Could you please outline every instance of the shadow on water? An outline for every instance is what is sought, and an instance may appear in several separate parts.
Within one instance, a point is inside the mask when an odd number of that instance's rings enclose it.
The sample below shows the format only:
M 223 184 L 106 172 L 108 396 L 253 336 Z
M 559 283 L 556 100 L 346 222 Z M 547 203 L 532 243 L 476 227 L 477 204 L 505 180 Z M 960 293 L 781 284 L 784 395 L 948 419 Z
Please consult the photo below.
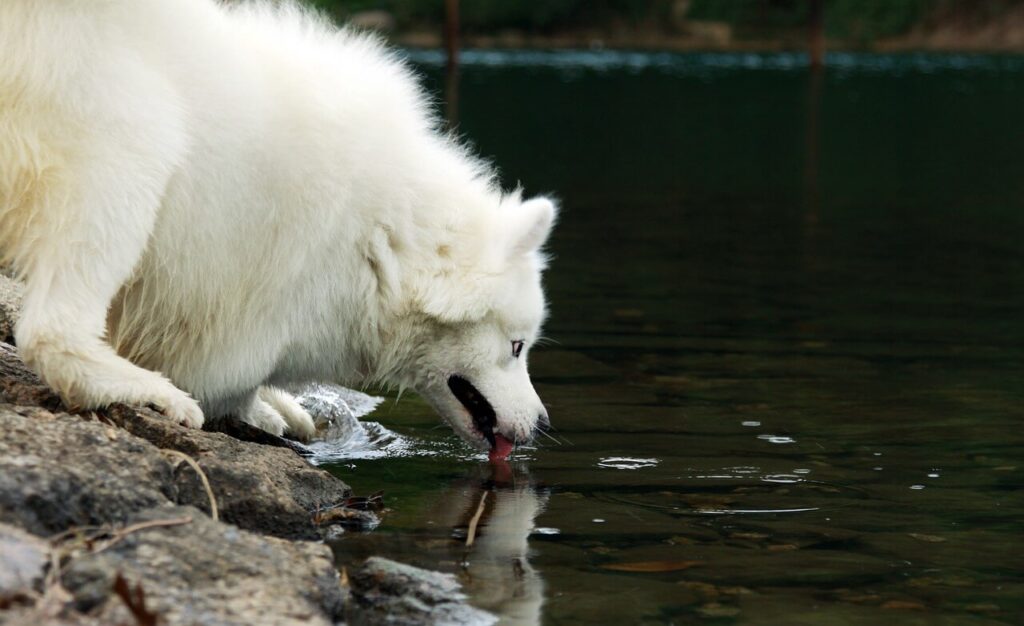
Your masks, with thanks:
M 373 534 L 342 537 L 340 555 L 377 553 L 462 575 L 475 601 L 521 623 L 954 624 L 980 625 L 1024 623 L 1024 534 L 1024 432 L 1024 247 L 1024 58 L 953 55 L 829 55 L 826 72 L 813 78 L 801 55 L 465 52 L 459 78 L 459 131 L 501 166 L 505 183 L 525 182 L 528 193 L 557 190 L 563 206 L 546 281 L 553 311 L 545 333 L 555 341 L 530 353 L 530 368 L 562 441 L 522 451 L 512 483 L 487 476 L 482 456 L 466 451 L 417 398 L 388 399 L 371 416 L 410 444 L 380 457 L 340 460 L 330 466 L 361 492 L 383 489 L 390 512 Z M 415 53 L 431 87 L 443 85 L 442 57 Z M 467 550 L 463 531 L 486 493 L 480 542 Z

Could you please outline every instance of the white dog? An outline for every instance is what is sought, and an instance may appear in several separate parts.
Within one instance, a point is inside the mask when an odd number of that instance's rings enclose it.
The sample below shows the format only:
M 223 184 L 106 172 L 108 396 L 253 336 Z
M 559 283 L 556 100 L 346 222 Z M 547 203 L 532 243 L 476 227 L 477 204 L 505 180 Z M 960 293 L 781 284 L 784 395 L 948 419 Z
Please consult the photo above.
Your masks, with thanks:
M 73 407 L 99 407 L 115 402 L 153 405 L 180 424 L 199 428 L 207 416 L 234 414 L 272 432 L 311 436 L 311 417 L 275 386 L 315 380 L 354 385 L 385 383 L 418 391 L 469 441 L 504 457 L 514 441 L 527 439 L 547 415 L 527 375 L 526 357 L 544 316 L 541 248 L 554 222 L 553 202 L 501 193 L 488 169 L 438 130 L 423 93 L 407 68 L 371 38 L 331 28 L 325 21 L 286 4 L 221 5 L 213 0 L 1 0 L 0 5 L 0 251 L 27 284 L 16 340 L 24 360 Z

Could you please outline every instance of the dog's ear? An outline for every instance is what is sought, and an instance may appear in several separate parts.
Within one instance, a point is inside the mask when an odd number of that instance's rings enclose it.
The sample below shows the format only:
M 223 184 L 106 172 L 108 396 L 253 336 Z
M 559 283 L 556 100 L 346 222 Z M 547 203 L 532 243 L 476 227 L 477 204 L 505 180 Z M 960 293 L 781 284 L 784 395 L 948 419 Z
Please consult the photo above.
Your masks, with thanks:
M 509 258 L 529 254 L 538 250 L 546 241 L 553 227 L 557 211 L 554 202 L 546 197 L 537 197 L 524 202 L 516 209 L 509 212 L 506 225 L 508 238 L 511 244 L 509 248 Z

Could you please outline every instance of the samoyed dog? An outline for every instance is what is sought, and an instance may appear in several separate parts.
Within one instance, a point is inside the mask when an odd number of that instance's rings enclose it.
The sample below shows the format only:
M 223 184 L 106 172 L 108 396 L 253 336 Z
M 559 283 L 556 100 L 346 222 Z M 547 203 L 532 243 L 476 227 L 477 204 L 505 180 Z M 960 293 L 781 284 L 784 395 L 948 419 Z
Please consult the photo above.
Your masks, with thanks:
M 211 0 L 1 0 L 0 5 L 0 247 L 3 262 L 27 283 L 16 340 L 23 359 L 74 408 L 100 407 L 115 402 L 153 405 L 178 424 L 199 428 L 207 418 L 231 414 L 271 432 L 309 438 L 313 420 L 281 387 L 310 380 L 359 385 L 378 383 L 417 390 L 468 441 L 501 457 L 548 419 L 529 378 L 526 359 L 546 312 L 541 279 L 543 247 L 557 212 L 551 199 L 501 192 L 490 169 L 440 131 L 425 96 L 408 69 L 372 37 L 333 28 L 324 20 L 287 3 L 222 4 Z

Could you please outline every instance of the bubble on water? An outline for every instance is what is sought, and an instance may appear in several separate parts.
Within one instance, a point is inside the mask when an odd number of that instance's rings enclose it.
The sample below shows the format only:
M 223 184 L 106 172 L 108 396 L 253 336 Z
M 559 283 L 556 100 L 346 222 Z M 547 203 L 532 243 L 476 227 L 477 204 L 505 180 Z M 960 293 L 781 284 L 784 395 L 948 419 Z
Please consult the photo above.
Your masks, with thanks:
M 599 518 L 594 518 L 592 521 L 595 523 L 605 523 L 605 519 Z
M 910 486 L 910 489 L 915 490 L 921 490 L 925 488 L 925 485 L 919 484 L 915 484 Z
M 749 421 L 745 421 L 741 422 L 741 425 L 745 427 L 756 427 L 761 426 L 761 422 L 760 421 L 748 420 Z
M 811 469 L 803 468 L 798 468 L 793 470 L 793 473 L 802 475 L 811 473 Z
M 940 474 L 938 473 L 932 472 L 934 473 L 928 473 L 927 476 L 929 478 L 936 478 L 940 477 Z
M 791 437 L 778 435 L 768 434 L 762 434 L 757 436 L 758 439 L 764 440 L 774 444 L 789 444 L 794 443 L 797 441 Z
M 882 456 L 882 453 L 880 452 L 874 452 L 873 455 L 877 457 L 878 456 Z
M 597 463 L 598 467 L 607 468 L 635 470 L 638 469 L 656 466 L 660 461 L 655 458 L 642 458 L 620 457 L 608 457 L 602 459 Z
M 878 471 L 882 471 L 884 468 L 881 466 L 877 466 L 873 468 L 873 470 Z

